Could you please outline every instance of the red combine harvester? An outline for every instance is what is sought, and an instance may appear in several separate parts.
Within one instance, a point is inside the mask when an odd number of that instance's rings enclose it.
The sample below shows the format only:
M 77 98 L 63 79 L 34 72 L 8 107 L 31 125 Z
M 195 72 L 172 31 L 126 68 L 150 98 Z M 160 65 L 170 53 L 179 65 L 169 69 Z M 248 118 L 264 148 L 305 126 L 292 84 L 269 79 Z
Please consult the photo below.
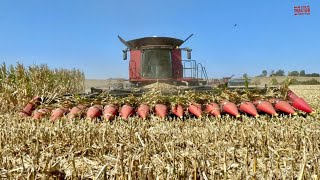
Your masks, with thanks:
M 128 50 L 130 54 L 129 69 L 129 82 L 138 88 L 116 88 L 107 90 L 92 88 L 91 93 L 79 94 L 75 96 L 71 95 L 65 95 L 51 100 L 47 102 L 42 98 L 35 96 L 18 114 L 24 117 L 33 116 L 33 119 L 40 119 L 51 114 L 50 120 L 54 122 L 55 120 L 67 115 L 68 119 L 72 119 L 80 117 L 84 117 L 92 119 L 98 118 L 107 120 L 111 120 L 118 116 L 126 120 L 131 116 L 137 115 L 145 120 L 151 113 L 162 118 L 170 114 L 180 118 L 187 114 L 192 115 L 198 118 L 202 117 L 202 111 L 211 116 L 221 117 L 220 113 L 240 117 L 240 113 L 252 116 L 257 118 L 261 114 L 266 114 L 277 117 L 279 113 L 291 115 L 297 115 L 297 110 L 309 114 L 314 114 L 317 112 L 310 107 L 308 103 L 289 89 L 289 80 L 287 86 L 273 89 L 265 87 L 262 88 L 254 87 L 250 89 L 248 80 L 229 81 L 233 76 L 223 78 L 223 86 L 217 87 L 209 86 L 205 67 L 191 59 L 191 49 L 187 48 L 181 48 L 181 45 L 189 39 L 192 34 L 185 40 L 167 37 L 147 37 L 126 41 L 119 36 L 120 41 L 127 47 L 123 52 L 123 59 L 127 60 Z M 187 55 L 187 60 L 182 60 L 182 51 L 186 51 Z M 154 88 L 160 85 L 164 87 L 160 89 Z M 237 86 L 243 82 L 246 86 Z
M 129 51 L 130 55 L 129 68 L 129 81 L 137 86 L 141 86 L 157 82 L 161 82 L 178 85 L 196 86 L 207 85 L 208 79 L 205 68 L 195 60 L 191 60 L 191 48 L 181 48 L 181 45 L 189 39 L 194 34 L 192 34 L 185 40 L 167 37 L 147 37 L 126 41 L 118 35 L 118 37 L 123 44 L 127 47 L 123 52 L 123 59 L 127 61 L 127 52 Z M 182 60 L 182 51 L 186 51 L 187 55 L 187 60 Z

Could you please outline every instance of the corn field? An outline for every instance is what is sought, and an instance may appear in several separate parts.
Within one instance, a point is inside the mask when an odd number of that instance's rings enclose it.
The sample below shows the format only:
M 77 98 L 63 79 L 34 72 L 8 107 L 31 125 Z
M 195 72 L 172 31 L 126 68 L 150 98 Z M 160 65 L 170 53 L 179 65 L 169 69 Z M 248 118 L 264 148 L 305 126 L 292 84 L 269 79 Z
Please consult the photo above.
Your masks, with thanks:
M 50 98 L 54 98 L 55 96 L 63 94 L 84 92 L 84 82 L 85 80 L 84 73 L 78 70 L 74 69 L 70 70 L 64 69 L 51 69 L 46 65 L 35 65 L 26 67 L 22 64 L 18 63 L 15 65 L 11 65 L 9 66 L 3 63 L 0 68 L 0 107 L 0 111 L 4 112 L 15 109 L 20 108 L 34 96 L 42 96 Z
M 276 117 L 272 117 L 265 115 L 255 118 L 245 116 L 240 120 L 227 115 L 219 118 L 205 116 L 201 118 L 193 118 L 181 120 L 175 119 L 166 120 L 153 116 L 149 119 L 143 120 L 137 117 L 132 117 L 127 121 L 117 119 L 112 122 L 96 123 L 88 119 L 77 119 L 70 121 L 65 117 L 53 123 L 47 118 L 38 121 L 30 118 L 22 118 L 12 113 L 5 113 L 0 116 L 0 178 L 33 179 L 186 179 L 318 179 L 320 175 L 320 114 L 315 114 L 311 116 L 291 116 L 283 115 Z M 303 97 L 319 112 L 320 86 L 294 86 L 290 88 Z

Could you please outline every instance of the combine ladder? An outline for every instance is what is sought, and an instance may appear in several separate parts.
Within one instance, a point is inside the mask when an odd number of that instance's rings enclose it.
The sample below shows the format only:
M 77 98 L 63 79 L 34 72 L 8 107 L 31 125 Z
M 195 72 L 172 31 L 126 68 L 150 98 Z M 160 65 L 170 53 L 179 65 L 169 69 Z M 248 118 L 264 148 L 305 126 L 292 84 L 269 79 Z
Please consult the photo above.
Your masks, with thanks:
M 196 60 L 182 60 L 183 64 L 183 78 L 187 78 L 194 79 L 200 81 L 205 81 L 207 85 L 208 83 L 208 78 L 207 73 L 205 67 L 203 67 L 201 63 L 197 63 Z

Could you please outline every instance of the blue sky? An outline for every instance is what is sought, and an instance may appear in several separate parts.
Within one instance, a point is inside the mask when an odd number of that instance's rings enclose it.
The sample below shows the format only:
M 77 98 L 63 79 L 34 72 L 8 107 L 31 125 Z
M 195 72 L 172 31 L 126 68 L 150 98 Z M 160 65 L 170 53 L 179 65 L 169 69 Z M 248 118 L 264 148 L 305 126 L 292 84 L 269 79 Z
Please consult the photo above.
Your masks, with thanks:
M 193 48 L 192 57 L 200 62 L 206 67 L 209 77 L 219 77 L 232 75 L 241 76 L 245 73 L 252 75 L 260 74 L 263 69 L 270 70 L 284 69 L 286 71 L 305 69 L 307 73 L 320 72 L 320 1 L 312 0 L 270 0 L 260 1 L 252 0 L 248 1 L 230 0 L 153 0 L 63 0 L 0 0 L 0 61 L 9 64 L 20 62 L 26 65 L 39 64 L 46 64 L 54 68 L 81 68 L 85 73 L 87 78 L 93 78 L 128 77 L 128 61 L 122 61 L 122 50 L 126 47 L 118 40 L 117 34 L 128 40 L 149 36 L 166 36 L 184 39 L 193 33 L 195 35 L 183 46 Z M 310 5 L 312 15 L 306 16 L 293 16 L 293 5 Z

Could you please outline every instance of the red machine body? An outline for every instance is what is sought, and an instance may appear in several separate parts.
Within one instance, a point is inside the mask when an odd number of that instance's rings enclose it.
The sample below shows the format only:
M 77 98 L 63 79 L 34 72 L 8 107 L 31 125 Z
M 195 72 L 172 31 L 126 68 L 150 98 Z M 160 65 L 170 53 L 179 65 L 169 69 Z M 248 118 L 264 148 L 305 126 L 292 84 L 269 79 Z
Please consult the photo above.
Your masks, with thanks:
M 147 37 L 133 40 L 127 42 L 121 39 L 120 39 L 128 48 L 122 52 L 124 52 L 124 59 L 128 58 L 126 54 L 128 50 L 130 54 L 129 71 L 129 82 L 139 85 L 143 85 L 152 83 L 157 82 L 163 82 L 175 84 L 198 85 L 203 85 L 207 84 L 207 78 L 205 68 L 199 63 L 194 60 L 182 60 L 182 50 L 189 52 L 188 57 L 192 58 L 191 57 L 191 49 L 187 48 L 178 48 L 184 41 L 179 39 L 164 37 Z

